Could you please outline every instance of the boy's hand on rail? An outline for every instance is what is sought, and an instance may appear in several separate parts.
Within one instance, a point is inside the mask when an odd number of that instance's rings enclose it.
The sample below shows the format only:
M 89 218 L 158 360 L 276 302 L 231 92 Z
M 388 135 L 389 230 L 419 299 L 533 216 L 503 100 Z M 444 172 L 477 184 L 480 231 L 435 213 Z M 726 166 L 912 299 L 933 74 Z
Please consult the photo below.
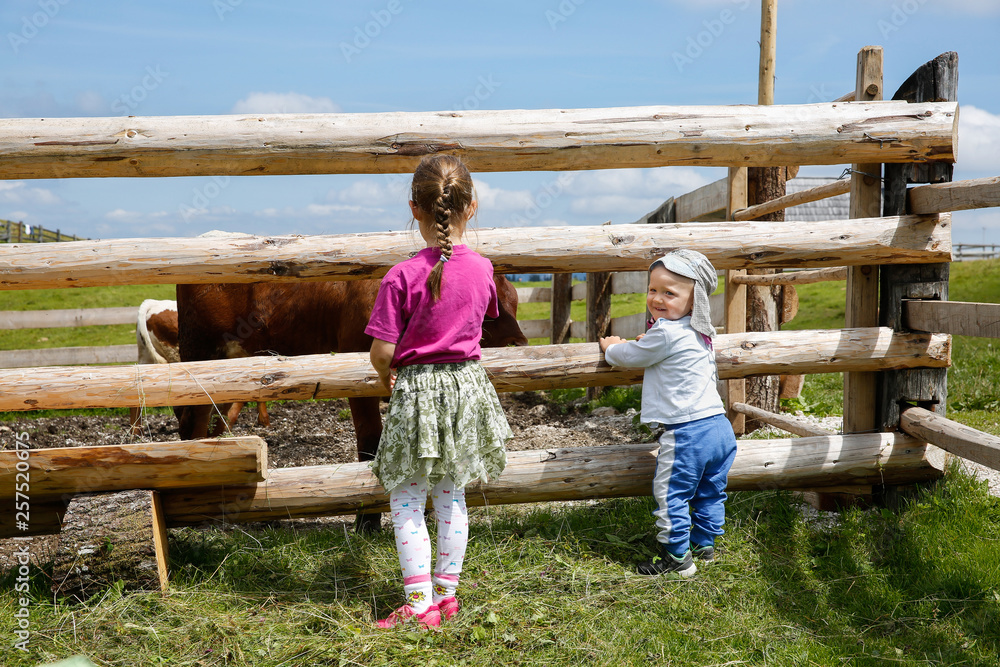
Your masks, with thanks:
M 607 348 L 614 344 L 622 343 L 627 342 L 623 338 L 616 336 L 609 336 L 599 339 L 599 344 L 602 352 L 606 352 Z

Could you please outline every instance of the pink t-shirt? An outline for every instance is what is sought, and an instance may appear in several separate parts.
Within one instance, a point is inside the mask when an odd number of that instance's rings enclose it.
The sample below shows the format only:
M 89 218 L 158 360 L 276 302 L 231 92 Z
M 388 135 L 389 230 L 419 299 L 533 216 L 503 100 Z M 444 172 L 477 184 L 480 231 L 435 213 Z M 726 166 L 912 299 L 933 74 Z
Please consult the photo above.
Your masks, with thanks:
M 481 359 L 480 343 L 484 317 L 496 318 L 500 315 L 491 262 L 464 245 L 455 245 L 450 260 L 444 263 L 440 300 L 434 302 L 426 283 L 427 277 L 441 256 L 439 248 L 424 248 L 413 257 L 391 268 L 382 281 L 366 333 L 380 340 L 397 344 L 391 367 L 419 364 L 447 363 Z

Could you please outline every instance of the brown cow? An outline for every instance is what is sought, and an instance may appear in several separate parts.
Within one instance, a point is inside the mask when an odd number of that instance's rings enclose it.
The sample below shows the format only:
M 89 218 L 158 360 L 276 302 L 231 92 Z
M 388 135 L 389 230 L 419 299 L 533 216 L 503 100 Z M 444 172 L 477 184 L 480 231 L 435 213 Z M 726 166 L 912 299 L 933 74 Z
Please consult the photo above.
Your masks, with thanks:
M 138 310 L 136 331 L 138 364 L 159 364 L 172 363 L 180 361 L 178 338 L 178 317 L 176 301 L 147 299 L 143 301 Z M 129 411 L 130 432 L 133 437 L 141 434 L 141 407 L 131 407 Z M 258 402 L 258 425 L 269 426 L 269 421 L 265 402 Z M 234 405 L 227 416 L 230 425 L 235 422 L 243 403 Z M 175 407 L 175 414 L 179 414 Z
M 351 281 L 233 284 L 177 285 L 180 355 L 184 362 L 271 354 L 287 356 L 336 352 L 364 352 L 370 350 L 372 338 L 364 333 L 380 283 L 379 279 Z M 494 275 L 500 306 L 500 318 L 483 322 L 483 346 L 528 345 L 516 321 L 517 292 L 504 275 Z M 356 436 L 359 462 L 374 458 L 382 428 L 378 397 L 349 399 Z M 179 413 L 180 438 L 187 439 L 218 435 L 227 427 L 210 406 L 188 406 Z M 378 526 L 378 515 L 366 515 L 364 529 Z M 219 405 L 221 412 L 235 418 L 230 405 Z

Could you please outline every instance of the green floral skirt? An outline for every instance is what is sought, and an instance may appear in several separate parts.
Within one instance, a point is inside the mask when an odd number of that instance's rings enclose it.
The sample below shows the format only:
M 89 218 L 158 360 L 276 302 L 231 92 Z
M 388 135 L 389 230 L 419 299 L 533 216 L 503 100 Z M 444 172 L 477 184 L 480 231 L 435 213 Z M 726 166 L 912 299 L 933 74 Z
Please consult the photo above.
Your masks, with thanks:
M 385 490 L 391 491 L 403 481 L 419 475 L 425 475 L 432 486 L 447 475 L 459 488 L 477 479 L 487 480 L 498 477 L 506 465 L 505 444 L 513 435 L 494 389 L 478 360 L 456 363 L 413 365 L 400 368 L 390 400 L 377 453 L 371 468 Z

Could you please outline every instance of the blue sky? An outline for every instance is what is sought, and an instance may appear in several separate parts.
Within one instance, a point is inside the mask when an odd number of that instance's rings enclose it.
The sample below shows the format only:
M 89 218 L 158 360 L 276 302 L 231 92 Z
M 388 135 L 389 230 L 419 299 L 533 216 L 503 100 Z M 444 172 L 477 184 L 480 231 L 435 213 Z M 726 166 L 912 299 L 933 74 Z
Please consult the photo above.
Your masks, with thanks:
M 626 3 L 601 0 L 513 0 L 481 2 L 394 0 L 339 2 L 240 0 L 176 0 L 169 2 L 54 0 L 6 0 L 0 9 L 2 69 L 0 76 L 0 117 L 172 116 L 239 113 L 429 111 L 452 109 L 577 108 L 645 105 L 754 104 L 756 100 L 760 4 L 758 0 L 640 0 Z M 327 175 L 0 181 L 0 216 L 92 238 L 192 236 L 214 229 L 265 234 L 320 234 L 403 229 L 408 221 L 405 175 Z M 877 44 L 885 48 L 885 88 L 890 95 L 918 65 L 950 49 L 960 53 L 960 139 L 956 179 L 1000 176 L 1000 3 L 996 0 L 843 0 L 839 2 L 779 0 L 776 104 L 827 102 L 854 88 L 856 54 L 864 45 Z M 488 173 L 475 176 L 481 201 L 479 227 L 630 223 L 662 202 L 721 177 L 722 169 L 671 167 L 662 169 L 577 172 Z M 1000 211 L 955 213 L 955 243 L 1000 242 Z M 804 168 L 802 174 L 839 176 L 841 167 Z

